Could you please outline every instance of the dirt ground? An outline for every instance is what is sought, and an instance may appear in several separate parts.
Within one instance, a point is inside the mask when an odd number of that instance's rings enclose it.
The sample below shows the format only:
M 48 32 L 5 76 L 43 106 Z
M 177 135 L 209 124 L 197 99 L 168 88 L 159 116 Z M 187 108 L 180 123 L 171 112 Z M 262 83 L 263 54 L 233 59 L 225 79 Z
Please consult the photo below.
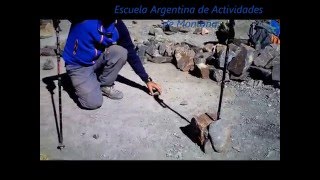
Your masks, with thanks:
M 51 58 L 55 63 L 57 58 L 40 56 L 40 154 L 51 160 L 280 160 L 280 89 L 276 89 L 269 85 L 254 86 L 249 83 L 232 81 L 226 85 L 222 108 L 222 117 L 233 122 L 231 137 L 232 139 L 230 148 L 225 153 L 217 153 L 212 151 L 205 153 L 181 131 L 181 127 L 188 125 L 192 117 L 204 113 L 217 111 L 220 89 L 220 85 L 210 79 L 203 79 L 195 77 L 185 72 L 179 71 L 172 63 L 156 64 L 148 61 L 144 66 L 149 75 L 162 86 L 163 94 L 159 97 L 171 108 L 164 108 L 151 96 L 144 91 L 144 83 L 134 72 L 128 63 L 122 69 L 115 86 L 124 93 L 124 98 L 120 100 L 112 100 L 105 97 L 102 107 L 96 110 L 81 110 L 64 89 L 62 93 L 63 125 L 64 142 L 67 147 L 61 151 L 57 149 L 58 141 L 51 96 L 42 78 L 55 76 L 57 72 L 56 66 L 51 70 L 41 70 L 46 59 Z M 160 22 L 159 20 L 146 21 L 138 20 L 136 25 L 131 24 L 131 20 L 126 20 L 130 33 L 137 38 L 146 39 L 149 27 Z M 194 35 L 176 34 L 166 38 L 179 39 L 185 39 L 199 44 L 215 38 L 214 32 L 196 39 Z M 245 38 L 249 21 L 236 21 L 236 37 Z M 66 21 L 62 21 L 61 25 L 62 31 L 62 38 L 66 38 L 70 24 Z M 48 45 L 54 45 L 55 41 L 55 37 L 40 40 L 41 47 Z M 58 108 L 58 92 L 56 87 L 54 91 L 55 104 Z M 187 105 L 179 105 L 183 101 L 187 101 Z

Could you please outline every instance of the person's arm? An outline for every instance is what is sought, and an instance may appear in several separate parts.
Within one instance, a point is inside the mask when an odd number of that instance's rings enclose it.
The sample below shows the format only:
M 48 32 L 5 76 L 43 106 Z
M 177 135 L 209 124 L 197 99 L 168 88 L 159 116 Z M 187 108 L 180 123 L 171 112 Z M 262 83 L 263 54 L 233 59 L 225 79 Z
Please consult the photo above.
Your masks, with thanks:
M 147 82 L 149 77 L 144 68 L 139 57 L 136 52 L 134 48 L 134 44 L 133 44 L 128 30 L 126 26 L 123 22 L 122 20 L 118 20 L 116 26 L 119 33 L 119 39 L 118 44 L 128 50 L 128 58 L 127 60 L 130 65 L 133 69 L 136 74 L 145 82 Z
M 127 49 L 128 53 L 128 57 L 127 60 L 130 65 L 133 69 L 136 74 L 147 84 L 149 90 L 153 95 L 153 89 L 157 89 L 161 94 L 161 89 L 159 85 L 153 82 L 152 81 L 151 77 L 150 79 L 141 62 L 141 61 L 134 48 L 134 45 L 132 41 L 128 30 L 126 26 L 123 22 L 122 20 L 118 20 L 116 26 L 119 33 L 119 39 L 118 44 L 123 47 Z

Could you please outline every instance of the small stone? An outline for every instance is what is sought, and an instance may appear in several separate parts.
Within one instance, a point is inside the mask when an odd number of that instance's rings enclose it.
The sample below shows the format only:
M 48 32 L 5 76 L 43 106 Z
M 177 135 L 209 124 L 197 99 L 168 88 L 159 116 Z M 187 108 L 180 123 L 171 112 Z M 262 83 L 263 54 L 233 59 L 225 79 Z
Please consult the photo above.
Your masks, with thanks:
M 178 134 L 174 133 L 173 134 L 174 136 L 178 138 L 181 138 Z
M 241 152 L 240 147 L 238 146 L 233 146 L 232 148 L 239 152 Z
M 42 69 L 45 70 L 50 70 L 54 68 L 54 64 L 52 60 L 51 59 L 47 59 L 45 63 L 44 64 Z
M 266 156 L 266 160 L 279 160 L 280 158 L 280 153 L 274 150 L 271 151 L 270 150 Z
M 43 22 L 42 24 L 40 20 L 40 39 L 48 38 L 53 36 L 55 32 L 55 30 L 52 23 L 50 22 L 52 21 L 46 21 L 48 22 L 41 21 Z
M 133 19 L 132 24 L 137 24 L 138 22 L 134 20 Z
M 164 33 L 167 35 L 171 35 L 176 33 L 174 32 L 168 31 L 164 31 Z
M 267 105 L 270 107 L 273 105 L 269 104 Z
M 182 157 L 182 153 L 180 152 L 178 152 L 175 157 L 177 159 L 181 159 Z
M 202 35 L 209 34 L 209 30 L 205 28 L 203 28 L 202 27 L 201 32 Z
M 98 139 L 99 138 L 99 134 L 94 134 L 93 137 L 94 139 Z
M 202 30 L 201 28 L 196 28 L 194 32 L 192 33 L 195 34 L 201 34 Z
M 253 87 L 254 83 L 254 81 L 255 80 L 251 79 L 246 83 L 251 87 Z
M 185 100 L 181 102 L 180 105 L 188 105 L 187 100 L 186 102 Z
M 46 46 L 40 49 L 40 55 L 43 56 L 55 56 L 56 55 L 55 51 L 55 47 L 53 46 Z
M 151 35 L 155 36 L 155 30 L 152 26 L 149 31 L 149 35 Z
M 87 133 L 82 132 L 84 133 L 81 133 L 81 136 L 83 136 Z
M 256 81 L 255 82 L 254 87 L 261 87 L 263 83 L 263 81 L 262 80 L 258 80 Z

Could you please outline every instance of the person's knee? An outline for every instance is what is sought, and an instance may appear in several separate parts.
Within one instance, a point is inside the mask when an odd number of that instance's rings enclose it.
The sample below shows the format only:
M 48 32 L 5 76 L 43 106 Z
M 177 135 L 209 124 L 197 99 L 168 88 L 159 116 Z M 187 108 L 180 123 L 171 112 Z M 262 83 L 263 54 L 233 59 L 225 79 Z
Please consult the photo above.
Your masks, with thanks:
M 79 96 L 79 102 L 82 108 L 92 110 L 97 109 L 101 107 L 103 103 L 103 97 L 101 93 L 100 88 L 98 89 L 100 90 L 95 89 L 89 93 L 87 93 L 83 95 Z
M 113 45 L 109 47 L 109 52 L 112 53 L 114 57 L 117 57 L 115 58 L 119 60 L 117 61 L 121 61 L 119 63 L 125 64 L 127 60 L 128 53 L 127 49 L 124 48 L 124 47 L 117 45 Z
M 90 110 L 94 110 L 99 108 L 101 107 L 103 103 L 103 99 L 99 100 L 101 99 L 97 100 L 97 99 L 95 100 L 86 100 L 88 101 L 79 100 L 80 104 L 82 108 Z

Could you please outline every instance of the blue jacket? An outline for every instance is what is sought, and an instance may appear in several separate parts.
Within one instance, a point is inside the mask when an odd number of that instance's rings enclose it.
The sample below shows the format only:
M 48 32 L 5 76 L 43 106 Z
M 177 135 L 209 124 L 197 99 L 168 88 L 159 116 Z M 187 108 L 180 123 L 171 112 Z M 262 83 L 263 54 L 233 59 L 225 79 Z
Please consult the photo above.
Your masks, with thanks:
M 72 24 L 70 30 L 64 50 L 63 55 L 62 54 L 65 64 L 79 65 L 84 66 L 90 66 L 94 64 L 96 59 L 99 57 L 106 47 L 113 44 L 117 44 L 127 49 L 128 51 L 128 58 L 127 60 L 135 72 L 143 81 L 147 81 L 148 75 L 145 70 L 135 50 L 128 30 L 123 21 L 119 20 L 115 23 L 111 23 L 110 27 L 104 27 L 101 20 L 86 20 L 81 22 Z

